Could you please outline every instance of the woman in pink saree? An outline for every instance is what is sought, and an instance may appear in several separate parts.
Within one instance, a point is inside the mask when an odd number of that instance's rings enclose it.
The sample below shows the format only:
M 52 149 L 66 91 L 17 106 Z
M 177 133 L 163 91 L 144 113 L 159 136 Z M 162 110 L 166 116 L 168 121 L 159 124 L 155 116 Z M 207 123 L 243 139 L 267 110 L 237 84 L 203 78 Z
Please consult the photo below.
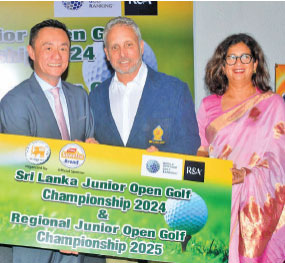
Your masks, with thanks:
M 284 208 L 285 194 L 285 104 L 280 96 L 270 91 L 269 82 L 269 77 L 263 52 L 257 42 L 251 37 L 245 34 L 236 34 L 228 37 L 218 46 L 213 56 L 207 64 L 205 81 L 208 88 L 213 94 L 203 99 L 197 115 L 201 140 L 201 146 L 198 151 L 198 155 L 208 156 L 223 159 L 232 160 L 234 167 L 232 171 L 233 177 L 231 223 L 231 231 L 229 257 L 229 263 L 283 263 L 285 259 L 285 212 Z

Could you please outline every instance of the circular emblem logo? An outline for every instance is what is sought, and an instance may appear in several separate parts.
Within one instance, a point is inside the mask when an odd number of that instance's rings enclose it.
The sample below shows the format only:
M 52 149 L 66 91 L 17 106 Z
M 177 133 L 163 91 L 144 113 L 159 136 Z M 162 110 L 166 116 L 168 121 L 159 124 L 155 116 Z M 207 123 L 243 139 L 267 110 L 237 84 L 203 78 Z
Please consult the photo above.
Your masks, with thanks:
M 151 173 L 155 173 L 159 171 L 160 167 L 159 163 L 157 162 L 159 161 L 153 160 L 148 160 L 146 164 L 146 166 L 147 170 Z
M 63 6 L 67 9 L 70 10 L 77 10 L 82 7 L 83 3 L 83 1 L 62 1 Z
M 84 149 L 80 146 L 76 144 L 70 144 L 66 145 L 61 149 L 59 158 L 60 158 L 61 163 L 65 166 L 69 168 L 76 168 L 80 166 L 84 163 L 85 159 L 85 153 Z
M 26 158 L 30 163 L 38 165 L 47 162 L 50 156 L 51 151 L 50 150 L 49 146 L 45 142 L 38 140 L 40 141 L 34 141 L 32 142 L 27 146 L 25 156 L 26 154 Z

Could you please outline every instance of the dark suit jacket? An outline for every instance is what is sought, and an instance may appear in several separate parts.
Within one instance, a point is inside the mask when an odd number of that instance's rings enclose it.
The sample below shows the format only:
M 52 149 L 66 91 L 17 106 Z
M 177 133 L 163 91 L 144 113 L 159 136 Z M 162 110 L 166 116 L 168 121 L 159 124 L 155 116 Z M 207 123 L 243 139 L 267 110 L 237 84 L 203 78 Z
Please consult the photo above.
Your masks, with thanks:
M 150 145 L 154 145 L 161 151 L 195 155 L 200 144 L 198 129 L 192 98 L 187 84 L 178 79 L 165 74 L 156 72 L 148 67 L 148 73 L 145 85 L 128 141 L 126 146 L 129 147 L 147 149 Z M 111 81 L 111 77 L 93 90 L 89 95 L 89 102 L 94 115 L 95 138 L 99 143 L 118 146 L 124 146 L 111 112 L 109 97 L 109 88 Z M 154 130 L 159 132 L 163 131 L 163 136 L 154 139 Z M 161 131 L 157 129 L 160 125 Z
M 49 138 L 61 139 L 61 135 L 54 115 L 47 99 L 39 84 L 33 74 L 30 78 L 24 81 L 6 94 L 1 101 L 1 108 L 0 117 L 3 133 Z M 70 139 L 73 140 L 77 139 L 83 141 L 87 138 L 92 137 L 94 133 L 94 124 L 89 105 L 87 93 L 81 88 L 63 81 L 62 86 L 65 96 L 67 104 L 70 124 Z

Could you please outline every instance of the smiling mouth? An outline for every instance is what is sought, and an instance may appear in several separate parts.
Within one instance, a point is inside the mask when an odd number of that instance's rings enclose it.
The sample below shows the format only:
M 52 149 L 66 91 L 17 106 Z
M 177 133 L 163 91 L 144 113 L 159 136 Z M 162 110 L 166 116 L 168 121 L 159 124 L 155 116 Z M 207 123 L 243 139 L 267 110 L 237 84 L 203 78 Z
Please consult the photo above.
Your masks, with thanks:
M 50 63 L 52 64 L 48 64 L 48 66 L 53 67 L 61 67 L 61 64 L 56 64 Z
M 119 60 L 118 62 L 121 64 L 127 64 L 131 62 L 131 60 L 129 59 L 124 58 L 124 59 Z
M 241 73 L 245 71 L 244 69 L 237 69 L 233 71 L 236 73 Z

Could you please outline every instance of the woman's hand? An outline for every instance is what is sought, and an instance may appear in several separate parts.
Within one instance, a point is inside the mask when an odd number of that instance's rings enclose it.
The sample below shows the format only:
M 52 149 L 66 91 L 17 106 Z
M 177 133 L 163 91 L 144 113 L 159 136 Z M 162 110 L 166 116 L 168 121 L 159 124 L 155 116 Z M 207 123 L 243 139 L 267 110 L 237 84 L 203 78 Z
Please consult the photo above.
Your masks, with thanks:
M 209 157 L 209 154 L 207 149 L 205 148 L 207 147 L 200 146 L 198 150 L 197 149 L 197 154 L 195 155 L 199 156 L 204 157 Z
M 244 182 L 244 178 L 246 175 L 246 170 L 243 168 L 239 169 L 233 168 L 231 169 L 232 173 L 232 182 L 233 186 L 235 184 L 243 183 Z

